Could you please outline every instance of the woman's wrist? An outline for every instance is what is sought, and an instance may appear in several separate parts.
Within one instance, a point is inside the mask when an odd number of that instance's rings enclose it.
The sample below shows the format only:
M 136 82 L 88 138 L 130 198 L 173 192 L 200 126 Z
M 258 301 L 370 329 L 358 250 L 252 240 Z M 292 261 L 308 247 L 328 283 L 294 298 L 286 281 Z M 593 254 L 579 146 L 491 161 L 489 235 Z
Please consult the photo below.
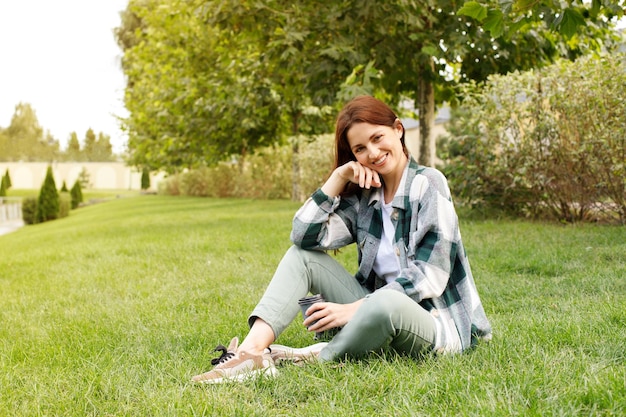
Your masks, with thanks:
M 336 170 L 335 170 L 321 188 L 322 191 L 328 196 L 332 198 L 338 196 L 344 189 L 348 181 L 342 178 Z

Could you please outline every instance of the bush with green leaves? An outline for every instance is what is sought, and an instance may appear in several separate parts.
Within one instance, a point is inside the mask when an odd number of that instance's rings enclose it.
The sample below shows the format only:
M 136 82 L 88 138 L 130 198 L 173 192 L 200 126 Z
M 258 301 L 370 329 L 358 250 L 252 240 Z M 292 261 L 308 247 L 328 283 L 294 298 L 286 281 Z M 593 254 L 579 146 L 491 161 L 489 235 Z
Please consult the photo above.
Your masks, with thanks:
M 483 87 L 468 86 L 462 108 L 453 121 L 444 156 L 448 163 L 444 168 L 455 194 L 471 205 L 532 217 L 546 217 L 568 222 L 590 220 L 611 220 L 626 223 L 626 105 L 626 66 L 623 54 L 597 57 L 586 57 L 573 62 L 561 62 L 541 70 L 491 77 Z
M 37 197 L 26 197 L 22 199 L 22 219 L 26 225 L 38 223 L 36 218 L 37 210 Z
M 56 219 L 59 215 L 59 208 L 60 204 L 59 199 L 59 192 L 57 191 L 51 166 L 49 166 L 42 186 L 40 192 L 37 203 L 36 216 L 36 222 L 38 223 Z

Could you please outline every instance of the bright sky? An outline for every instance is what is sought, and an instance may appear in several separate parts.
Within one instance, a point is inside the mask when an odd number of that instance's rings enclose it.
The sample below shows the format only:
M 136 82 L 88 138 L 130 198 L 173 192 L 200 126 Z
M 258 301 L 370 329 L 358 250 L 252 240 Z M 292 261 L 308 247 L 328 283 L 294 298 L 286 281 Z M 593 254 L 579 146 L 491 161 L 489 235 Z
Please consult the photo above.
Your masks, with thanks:
M 109 135 L 116 153 L 123 151 L 126 141 L 115 116 L 126 116 L 123 104 L 124 77 L 119 64 L 122 53 L 115 41 L 113 29 L 120 24 L 119 12 L 126 8 L 128 0 L 0 0 L 0 127 L 8 127 L 16 105 L 20 102 L 29 103 L 35 111 L 41 126 L 59 140 L 64 149 L 71 131 L 76 131 L 81 142 L 90 126 L 96 133 L 102 132 Z

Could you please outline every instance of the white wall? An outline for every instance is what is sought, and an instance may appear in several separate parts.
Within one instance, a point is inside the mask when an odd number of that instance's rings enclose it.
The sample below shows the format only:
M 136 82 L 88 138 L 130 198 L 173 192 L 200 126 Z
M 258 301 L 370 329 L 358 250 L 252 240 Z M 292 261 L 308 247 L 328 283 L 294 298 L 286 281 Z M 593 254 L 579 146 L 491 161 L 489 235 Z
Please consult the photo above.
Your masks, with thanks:
M 0 176 L 4 175 L 8 168 L 13 189 L 39 189 L 43 183 L 48 166 L 52 166 L 53 174 L 57 188 L 61 188 L 64 180 L 67 187 L 71 188 L 84 168 L 89 175 L 90 189 L 98 189 L 141 190 L 141 173 L 135 169 L 127 166 L 122 162 L 62 162 L 49 164 L 45 162 L 0 162 Z M 158 182 L 164 178 L 163 174 L 151 175 L 151 189 L 156 190 Z
M 420 148 L 420 141 L 419 126 L 405 129 L 405 144 L 410 153 L 415 160 L 419 160 Z M 432 133 L 437 141 L 440 136 L 445 136 L 447 133 L 446 128 L 444 124 L 435 124 L 434 128 Z M 436 158 L 437 162 L 439 160 Z

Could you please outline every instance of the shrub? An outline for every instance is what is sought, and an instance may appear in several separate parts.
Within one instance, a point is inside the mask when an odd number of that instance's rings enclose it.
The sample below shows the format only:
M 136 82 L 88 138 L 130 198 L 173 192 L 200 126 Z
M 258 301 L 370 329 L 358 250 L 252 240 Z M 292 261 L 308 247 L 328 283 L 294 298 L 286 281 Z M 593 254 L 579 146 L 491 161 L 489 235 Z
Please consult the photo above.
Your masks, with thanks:
M 329 176 L 334 160 L 334 135 L 328 134 L 314 137 L 304 142 L 300 147 L 300 151 L 297 156 L 299 161 L 299 183 L 300 195 L 298 199 L 302 200 L 310 196 L 316 189 L 320 187 Z
M 68 187 L 67 189 L 66 183 L 67 182 L 63 181 L 62 186 L 60 190 L 60 192 L 68 192 Z
M 80 203 L 84 202 L 83 201 L 83 197 L 80 180 L 76 180 L 70 191 L 71 201 L 71 209 L 75 209 L 79 207 Z
M 51 166 L 49 166 L 47 170 L 46 176 L 42 185 L 37 203 L 36 219 L 38 223 L 56 219 L 59 214 L 59 194 L 56 188 Z
M 33 224 L 37 223 L 36 213 L 37 209 L 37 197 L 26 197 L 22 199 L 22 219 L 25 224 Z
M 66 191 L 67 192 L 61 192 L 59 196 L 59 209 L 58 218 L 61 218 L 68 217 L 70 213 L 71 207 L 71 198 L 70 193 Z
M 11 188 L 12 187 L 12 183 L 9 172 L 8 168 L 7 168 L 4 176 L 5 188 L 7 190 Z
M 184 195 L 204 197 L 214 197 L 218 196 L 215 192 L 215 176 L 211 175 L 215 170 L 205 167 L 187 172 L 180 176 L 180 193 Z M 222 184 L 222 186 L 228 188 L 228 184 Z
M 289 199 L 291 195 L 292 179 L 291 175 L 292 169 L 292 154 L 290 146 L 273 146 L 261 149 L 251 156 L 246 161 L 240 174 L 240 180 L 234 189 L 250 198 L 269 199 Z
M 211 187 L 212 191 L 207 193 L 207 196 L 216 197 L 244 197 L 244 193 L 241 192 L 243 179 L 239 177 L 241 173 L 240 165 L 234 162 L 222 162 L 205 171 L 205 175 L 211 176 Z M 186 193 L 189 188 L 189 180 L 187 180 L 183 189 Z
M 180 189 L 180 174 L 173 174 L 160 181 L 158 185 L 158 193 L 161 194 L 168 195 L 177 196 L 181 194 Z
M 470 87 L 466 92 L 461 114 L 453 120 L 452 135 L 446 148 L 448 164 L 444 169 L 456 194 L 471 205 L 498 209 L 518 215 L 555 218 L 564 221 L 616 219 L 626 223 L 626 122 L 623 116 L 626 112 L 626 64 L 614 55 L 598 58 L 587 57 L 574 62 L 562 62 L 541 70 L 491 77 L 483 88 Z
M 149 169 L 145 168 L 142 170 L 141 181 L 141 188 L 142 190 L 146 190 L 150 188 L 150 174 Z
M 215 197 L 234 197 L 268 199 L 289 199 L 292 195 L 294 181 L 297 181 L 298 199 L 307 198 L 313 191 L 323 183 L 330 171 L 333 160 L 333 150 L 332 135 L 325 135 L 309 139 L 299 138 L 298 155 L 293 155 L 293 145 L 265 147 L 244 158 L 227 162 L 221 162 L 212 167 L 204 167 L 171 176 L 159 183 L 159 194 Z M 299 176 L 296 180 L 293 176 L 293 168 L 294 158 L 297 164 Z
M 2 177 L 0 181 L 0 197 L 4 197 L 7 196 L 7 191 L 6 193 L 7 188 L 5 184 L 5 177 Z

